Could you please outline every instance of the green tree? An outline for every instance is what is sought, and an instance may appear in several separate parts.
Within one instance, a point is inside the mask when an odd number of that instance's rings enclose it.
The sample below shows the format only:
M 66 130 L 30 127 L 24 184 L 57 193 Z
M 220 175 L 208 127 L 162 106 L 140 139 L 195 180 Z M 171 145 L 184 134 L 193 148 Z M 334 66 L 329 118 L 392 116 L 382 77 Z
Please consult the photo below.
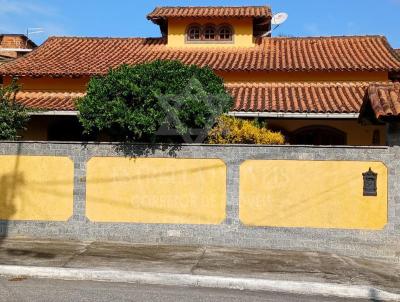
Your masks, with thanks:
M 155 142 L 161 128 L 176 130 L 179 135 L 186 136 L 191 135 L 194 128 L 206 134 L 214 124 L 217 117 L 231 108 L 232 104 L 232 98 L 225 90 L 222 79 L 214 74 L 211 69 L 185 65 L 178 61 L 156 61 L 151 63 L 132 66 L 124 65 L 109 71 L 105 77 L 95 77 L 90 80 L 86 96 L 77 101 L 80 121 L 84 128 L 86 134 L 90 134 L 105 131 L 114 139 L 121 141 L 130 141 Z
M 21 104 L 16 101 L 16 95 L 20 88 L 14 80 L 10 85 L 2 87 L 0 85 L 0 140 L 14 140 L 19 139 L 18 132 L 25 129 L 26 124 L 29 120 L 29 111 Z

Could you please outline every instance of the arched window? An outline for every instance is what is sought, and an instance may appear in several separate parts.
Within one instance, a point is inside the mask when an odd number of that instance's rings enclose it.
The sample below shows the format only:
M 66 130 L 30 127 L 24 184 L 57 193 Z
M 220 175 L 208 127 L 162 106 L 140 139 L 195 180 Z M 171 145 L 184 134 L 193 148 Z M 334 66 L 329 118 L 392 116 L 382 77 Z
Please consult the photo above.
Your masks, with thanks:
M 212 25 L 208 25 L 205 27 L 204 34 L 204 40 L 208 41 L 217 39 L 216 38 L 216 31 L 214 26 Z
M 218 36 L 219 34 L 219 40 L 222 41 L 232 41 L 233 34 L 232 33 L 232 29 L 228 26 L 222 26 L 219 30 Z
M 324 126 L 309 126 L 311 127 L 306 127 L 299 129 L 292 134 L 291 139 L 291 143 L 297 145 L 347 145 L 347 136 L 344 132 L 332 127 Z
M 205 42 L 220 43 L 233 42 L 234 37 L 233 36 L 233 31 L 232 27 L 228 24 L 223 24 L 217 26 L 213 24 L 207 24 L 203 25 L 197 24 L 192 24 L 187 28 L 185 41 L 189 43 Z
M 197 25 L 193 25 L 189 27 L 187 34 L 187 40 L 190 41 L 200 41 L 201 39 L 201 27 Z

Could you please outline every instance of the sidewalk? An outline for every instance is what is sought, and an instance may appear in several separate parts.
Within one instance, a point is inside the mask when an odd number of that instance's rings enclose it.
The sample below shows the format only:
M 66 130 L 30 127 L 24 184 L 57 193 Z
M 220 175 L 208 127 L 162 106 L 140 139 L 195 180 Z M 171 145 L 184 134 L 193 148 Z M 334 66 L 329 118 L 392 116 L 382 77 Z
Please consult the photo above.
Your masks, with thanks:
M 340 297 L 363 298 L 400 301 L 400 264 L 359 258 L 352 258 L 323 253 L 263 250 L 232 249 L 212 247 L 152 246 L 113 243 L 33 240 L 27 239 L 6 239 L 0 242 L 0 275 L 11 276 L 23 276 L 58 279 L 89 280 L 98 280 L 113 282 L 128 282 L 152 284 L 192 286 L 257 290 L 263 290 L 301 294 L 320 294 Z

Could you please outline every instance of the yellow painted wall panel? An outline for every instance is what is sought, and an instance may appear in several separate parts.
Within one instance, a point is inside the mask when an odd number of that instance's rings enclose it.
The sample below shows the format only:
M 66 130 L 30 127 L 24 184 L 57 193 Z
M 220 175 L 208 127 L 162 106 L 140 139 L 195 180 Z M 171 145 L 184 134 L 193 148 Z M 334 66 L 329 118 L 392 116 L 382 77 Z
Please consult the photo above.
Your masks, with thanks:
M 197 18 L 189 19 L 191 18 L 183 18 L 179 19 L 170 19 L 168 23 L 168 47 L 186 47 L 184 48 L 193 47 L 223 47 L 254 47 L 255 45 L 253 39 L 253 22 L 251 18 L 231 19 L 227 20 L 223 18 L 220 19 L 216 18 L 209 19 Z M 233 27 L 234 33 L 234 39 L 233 43 L 186 43 L 185 38 L 186 30 L 190 24 L 196 24 L 205 25 L 211 23 L 217 26 L 228 23 Z
M 376 230 L 383 229 L 387 223 L 387 194 L 388 172 L 384 164 L 379 162 L 317 161 L 249 160 L 243 163 L 240 168 L 240 219 L 245 225 L 254 226 L 287 227 L 329 228 L 338 229 L 365 229 Z M 378 174 L 378 197 L 363 197 L 363 179 L 362 174 L 370 168 Z
M 91 221 L 102 222 L 160 223 L 185 224 L 220 224 L 225 220 L 226 204 L 226 165 L 219 159 L 181 159 L 159 158 L 139 158 L 135 159 L 102 157 L 104 158 L 93 158 L 88 162 L 87 183 L 87 216 Z
M 73 196 L 74 174 L 74 166 L 72 160 L 66 157 L 26 156 L 0 156 L 0 220 L 23 220 L 46 221 L 66 221 L 73 215 Z

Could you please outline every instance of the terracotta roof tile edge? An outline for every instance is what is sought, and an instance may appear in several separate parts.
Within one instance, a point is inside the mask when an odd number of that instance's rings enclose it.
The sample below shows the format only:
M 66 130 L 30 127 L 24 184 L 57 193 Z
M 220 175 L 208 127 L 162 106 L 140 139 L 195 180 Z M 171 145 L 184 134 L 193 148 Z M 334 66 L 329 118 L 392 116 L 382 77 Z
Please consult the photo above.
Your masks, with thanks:
M 382 37 L 384 41 L 384 43 L 389 52 L 393 55 L 394 58 L 399 60 L 400 63 L 400 53 L 397 52 L 396 49 L 393 48 L 390 44 L 386 36 L 382 36 Z
M 150 13 L 146 16 L 148 20 L 152 20 L 154 18 L 161 17 L 161 15 L 157 14 L 157 11 L 161 9 L 192 9 L 249 9 L 247 8 L 254 9 L 267 9 L 268 11 L 268 16 L 272 16 L 272 10 L 271 6 L 267 5 L 244 5 L 242 6 L 239 5 L 235 6 L 156 6 L 151 13 Z
M 229 88 L 244 87 L 251 87 L 258 88 L 256 87 L 277 86 L 305 86 L 303 87 L 310 86 L 332 86 L 330 87 L 337 86 L 369 86 L 386 87 L 389 85 L 393 85 L 397 84 L 390 81 L 375 82 L 377 81 L 356 81 L 352 82 L 346 81 L 340 82 L 336 81 L 328 82 L 323 81 L 317 82 L 318 81 L 314 82 L 257 82 L 246 82 L 224 83 L 225 87 Z
M 236 9 L 237 8 L 241 9 L 250 8 L 263 8 L 271 9 L 271 6 L 267 5 L 229 5 L 223 6 L 225 5 L 217 6 L 213 5 L 207 6 L 208 5 L 204 6 L 157 6 L 152 10 L 155 11 L 161 9 L 211 9 L 221 9 L 232 8 Z
M 381 121 L 387 118 L 400 118 L 400 111 L 392 111 L 392 108 L 389 108 L 390 112 L 385 111 L 382 104 L 383 100 L 379 97 L 379 91 L 383 89 L 388 90 L 394 89 L 400 97 L 400 82 L 391 82 L 393 83 L 381 84 L 373 84 L 368 87 L 368 101 L 364 103 L 361 109 L 361 115 L 364 115 L 367 107 L 370 106 L 374 112 L 376 120 Z M 378 108 L 374 107 L 374 103 L 380 107 Z M 394 100 L 387 100 L 388 104 Z
M 349 38 L 383 38 L 387 40 L 386 36 L 382 35 L 333 35 L 329 36 L 308 36 L 286 37 L 283 36 L 279 37 L 265 37 L 261 39 L 270 40 L 276 40 L 287 39 L 291 40 L 306 39 L 331 39 L 344 38 L 342 39 Z M 166 40 L 162 37 L 118 37 L 96 36 L 49 36 L 47 40 L 43 44 L 50 40 L 57 39 L 92 39 L 105 40 L 109 39 L 126 40 L 146 40 L 150 39 L 161 40 Z
M 102 36 L 104 37 L 98 36 L 49 36 L 46 40 L 41 46 L 42 46 L 47 42 L 53 40 L 64 39 L 68 39 L 81 40 L 79 39 L 86 40 L 158 40 L 162 41 L 166 40 L 165 38 L 161 37 L 112 37 Z
M 329 36 L 307 36 L 287 37 L 283 36 L 277 37 L 271 37 L 266 39 L 274 39 L 278 40 L 283 39 L 288 39 L 295 40 L 302 39 L 306 39 L 310 40 L 315 39 L 319 40 L 320 39 L 338 39 L 342 38 L 344 39 L 348 38 L 353 39 L 361 38 L 359 39 L 366 38 L 382 38 L 387 40 L 386 36 L 382 35 L 333 35 Z

